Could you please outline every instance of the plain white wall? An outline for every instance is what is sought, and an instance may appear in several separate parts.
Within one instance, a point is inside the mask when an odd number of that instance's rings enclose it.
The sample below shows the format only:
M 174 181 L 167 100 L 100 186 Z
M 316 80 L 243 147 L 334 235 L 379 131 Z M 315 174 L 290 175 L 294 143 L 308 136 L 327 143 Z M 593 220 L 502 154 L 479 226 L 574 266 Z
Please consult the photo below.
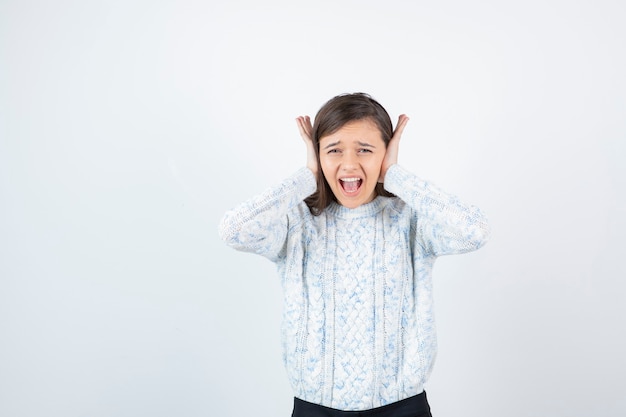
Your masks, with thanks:
M 365 91 L 376 97 L 396 119 L 401 112 L 412 116 L 401 145 L 401 164 L 487 211 L 494 231 L 491 242 L 477 253 L 441 259 L 434 268 L 440 352 L 428 390 L 435 416 L 594 416 L 621 417 L 626 414 L 625 254 L 626 163 L 626 7 L 622 1 L 321 1 L 44 1 L 0 1 L 0 416 L 289 416 L 292 399 L 281 360 L 279 336 L 280 290 L 274 266 L 262 258 L 230 250 L 217 237 L 217 223 L 227 209 L 283 179 L 304 164 L 304 151 L 294 120 L 300 113 L 313 115 L 328 98 L 343 92 Z

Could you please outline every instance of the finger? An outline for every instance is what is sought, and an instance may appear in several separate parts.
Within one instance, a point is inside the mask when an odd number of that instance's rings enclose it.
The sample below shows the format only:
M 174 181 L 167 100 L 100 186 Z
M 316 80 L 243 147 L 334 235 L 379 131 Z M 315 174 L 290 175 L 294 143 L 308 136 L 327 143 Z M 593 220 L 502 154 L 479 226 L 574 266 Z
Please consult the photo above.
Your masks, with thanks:
M 398 122 L 393 136 L 399 138 L 402 134 L 405 127 L 409 120 L 409 117 L 404 114 L 403 114 L 399 116 Z
M 298 123 L 302 125 L 303 126 L 310 124 L 310 118 L 307 116 L 298 116 L 296 119 Z
M 305 127 L 303 119 L 304 119 L 303 116 L 300 116 L 296 118 L 296 122 L 300 133 L 302 136 L 305 132 Z
M 308 116 L 304 116 L 302 122 L 303 122 L 303 126 L 305 129 L 308 135 L 311 136 L 312 128 L 311 120 L 309 116 L 307 115 Z
M 305 120 L 304 120 L 308 134 L 311 136 L 312 134 L 313 128 L 310 117 L 309 116 L 305 116 Z
M 310 134 L 311 130 L 310 125 L 310 118 L 307 116 L 300 116 L 296 118 L 296 120 L 300 134 L 304 139 L 306 139 L 310 140 Z

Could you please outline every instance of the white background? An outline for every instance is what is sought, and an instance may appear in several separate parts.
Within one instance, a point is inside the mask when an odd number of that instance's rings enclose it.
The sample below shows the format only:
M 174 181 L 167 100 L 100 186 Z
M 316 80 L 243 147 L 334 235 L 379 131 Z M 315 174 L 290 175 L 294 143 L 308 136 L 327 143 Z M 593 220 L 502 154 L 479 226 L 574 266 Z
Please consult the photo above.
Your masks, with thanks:
M 481 207 L 491 219 L 492 241 L 477 253 L 440 259 L 434 271 L 440 351 L 427 391 L 436 417 L 600 416 L 619 417 L 626 415 L 626 282 L 626 169 L 626 7 L 623 1 L 309 1 L 9 1 L 0 1 L 0 416 L 221 416 L 287 417 L 291 412 L 291 394 L 282 365 L 279 339 L 280 289 L 274 266 L 263 258 L 230 250 L 218 238 L 217 225 L 225 210 L 273 185 L 304 164 L 304 150 L 294 120 L 299 114 L 313 114 L 336 93 L 365 91 L 380 101 L 395 119 L 401 112 L 412 116 L 401 145 L 400 161 L 406 168 Z

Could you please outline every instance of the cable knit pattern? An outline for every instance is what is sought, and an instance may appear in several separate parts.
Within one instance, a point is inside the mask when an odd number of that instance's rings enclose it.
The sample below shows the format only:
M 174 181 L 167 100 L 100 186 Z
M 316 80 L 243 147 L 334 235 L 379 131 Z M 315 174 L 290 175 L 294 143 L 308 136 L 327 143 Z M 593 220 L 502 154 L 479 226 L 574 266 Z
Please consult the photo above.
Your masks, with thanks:
M 389 404 L 420 393 L 431 372 L 437 349 L 433 311 L 432 268 L 437 256 L 462 253 L 477 249 L 487 241 L 489 231 L 486 219 L 477 208 L 463 204 L 455 197 L 420 179 L 396 164 L 386 172 L 385 188 L 397 196 L 392 198 L 380 197 L 353 210 L 333 203 L 320 216 L 313 216 L 303 200 L 315 191 L 315 178 L 310 170 L 303 168 L 278 186 L 226 213 L 220 225 L 220 236 L 233 248 L 262 255 L 276 263 L 282 280 L 284 303 L 282 330 L 283 358 L 295 396 L 303 400 L 346 411 L 365 410 Z

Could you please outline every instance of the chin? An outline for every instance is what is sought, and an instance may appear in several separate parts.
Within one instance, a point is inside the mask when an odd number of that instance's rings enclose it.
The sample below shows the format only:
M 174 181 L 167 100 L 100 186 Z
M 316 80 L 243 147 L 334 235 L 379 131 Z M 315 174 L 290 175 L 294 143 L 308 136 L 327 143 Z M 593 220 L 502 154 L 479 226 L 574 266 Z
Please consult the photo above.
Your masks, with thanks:
M 365 199 L 336 199 L 339 204 L 347 208 L 352 209 L 360 207 L 362 205 L 372 202 L 377 196 L 373 191 L 369 198 Z

